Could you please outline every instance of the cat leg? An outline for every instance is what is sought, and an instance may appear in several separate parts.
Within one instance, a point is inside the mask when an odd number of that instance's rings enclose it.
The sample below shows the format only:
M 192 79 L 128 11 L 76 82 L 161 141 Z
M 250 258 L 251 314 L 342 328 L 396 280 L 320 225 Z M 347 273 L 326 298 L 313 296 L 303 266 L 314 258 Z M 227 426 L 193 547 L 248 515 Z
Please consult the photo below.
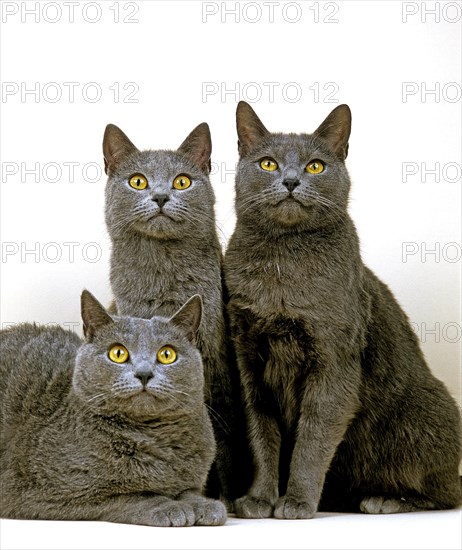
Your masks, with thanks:
M 254 391 L 258 384 L 253 378 L 253 374 L 249 368 L 243 373 L 244 387 L 244 395 L 246 406 L 249 440 L 254 462 L 254 478 L 248 494 L 236 500 L 234 504 L 236 516 L 246 518 L 265 518 L 272 517 L 274 505 L 278 497 L 279 469 L 279 459 L 281 443 L 279 428 L 275 419 L 262 411 L 262 406 L 259 402 L 260 395 Z
M 338 375 L 339 365 L 319 364 L 308 376 L 302 400 L 300 417 L 297 425 L 296 440 L 292 456 L 286 494 L 277 501 L 273 516 L 280 519 L 308 519 L 313 517 L 317 510 L 321 496 L 326 474 L 335 452 L 359 406 L 358 393 L 360 377 L 360 368 L 359 364 L 342 365 L 342 376 Z
M 116 497 L 105 504 L 101 505 L 101 510 L 97 517 L 88 519 L 96 519 L 113 522 L 130 524 L 163 527 L 181 527 L 194 525 L 195 521 L 195 515 L 193 507 L 188 501 L 178 501 L 164 496 L 156 495 L 154 496 L 122 496 Z
M 186 491 L 178 497 L 178 501 L 184 502 L 192 507 L 195 517 L 194 525 L 209 526 L 214 526 L 223 525 L 226 521 L 227 517 L 226 508 L 224 504 L 218 500 L 207 498 L 195 491 Z
M 215 358 L 203 356 L 204 365 L 207 370 L 208 392 L 207 405 L 213 427 L 216 443 L 216 454 L 213 466 L 209 473 L 205 494 L 209 497 L 222 499 L 230 512 L 232 509 L 232 503 L 234 499 L 244 494 L 250 484 L 247 480 L 251 462 L 250 455 L 242 425 L 238 422 L 241 404 L 240 402 L 239 381 L 236 373 L 232 373 L 230 367 L 231 362 L 217 351 Z
M 262 335 L 251 330 L 254 321 L 249 312 L 241 309 L 237 306 L 230 307 L 231 330 L 234 335 L 236 356 L 244 398 L 249 444 L 252 454 L 254 469 L 254 475 L 252 484 L 246 495 L 234 501 L 235 512 L 238 517 L 249 518 L 266 518 L 272 516 L 275 503 L 279 493 L 279 463 L 281 444 L 281 436 L 277 422 L 268 409 L 268 401 L 272 401 L 272 396 L 265 393 L 261 381 L 256 373 L 263 372 L 267 361 L 262 355 L 261 344 L 258 340 Z
M 359 508 L 363 513 L 378 514 L 411 512 L 423 510 L 441 510 L 454 508 L 460 505 L 462 498 L 461 484 L 458 471 L 460 456 L 459 413 L 438 386 L 434 388 L 415 388 L 415 393 L 406 395 L 405 407 L 401 403 L 398 408 L 399 413 L 387 415 L 387 431 L 377 428 L 373 431 L 356 430 L 356 433 L 368 434 L 368 440 L 362 442 L 352 439 L 349 443 L 349 455 L 354 449 L 368 446 L 369 450 L 363 456 L 368 456 L 369 464 L 360 457 L 355 468 L 349 471 L 356 471 L 357 481 L 361 480 L 361 499 Z M 358 477 L 364 472 L 369 472 L 368 479 Z
M 17 499 L 15 510 L 5 516 L 17 519 L 29 519 L 75 521 L 104 521 L 127 524 L 163 527 L 175 527 L 192 526 L 196 522 L 193 507 L 188 501 L 177 501 L 165 496 L 140 494 L 126 495 L 114 495 L 103 500 L 81 499 L 66 500 L 54 502 L 44 500 L 42 493 L 29 493 L 25 502 L 22 496 Z
M 238 517 L 249 518 L 263 518 L 272 517 L 275 503 L 278 497 L 279 463 L 279 458 L 281 442 L 280 432 L 275 419 L 261 412 L 253 401 L 254 397 L 246 396 L 246 402 L 250 440 L 250 445 L 253 453 L 255 470 L 253 482 L 247 495 L 235 500 L 235 512 Z
M 458 464 L 453 464 L 453 470 L 436 471 L 429 475 L 425 476 L 423 482 L 414 484 L 419 487 L 418 493 L 408 494 L 403 490 L 403 496 L 390 494 L 367 496 L 362 499 L 359 507 L 361 512 L 369 514 L 380 514 L 414 512 L 426 510 L 441 510 L 455 508 L 461 504 L 462 500 L 462 483 L 457 471 L 458 469 Z
M 433 510 L 438 509 L 438 505 L 429 500 L 412 498 L 395 498 L 387 496 L 370 496 L 363 499 L 360 504 L 360 511 L 367 514 L 388 514 L 420 511 L 427 510 Z

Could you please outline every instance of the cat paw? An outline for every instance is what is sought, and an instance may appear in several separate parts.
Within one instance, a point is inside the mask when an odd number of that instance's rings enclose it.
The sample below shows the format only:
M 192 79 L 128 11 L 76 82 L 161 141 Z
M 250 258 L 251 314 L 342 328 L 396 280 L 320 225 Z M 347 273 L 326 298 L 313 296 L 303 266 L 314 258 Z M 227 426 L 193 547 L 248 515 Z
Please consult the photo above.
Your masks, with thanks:
M 272 517 L 273 513 L 273 505 L 269 501 L 249 496 L 245 496 L 236 500 L 234 504 L 235 513 L 238 517 L 251 519 L 268 518 Z
M 195 525 L 208 526 L 215 526 L 222 525 L 226 522 L 227 516 L 226 508 L 224 504 L 217 500 L 207 499 L 205 498 L 192 505 L 195 516 Z
M 195 514 L 192 506 L 188 503 L 172 501 L 164 504 L 153 510 L 150 516 L 150 525 L 160 527 L 185 527 L 194 525 L 195 521 Z
M 397 513 L 402 512 L 406 508 L 404 500 L 389 498 L 378 496 L 374 496 L 370 497 L 367 497 L 362 500 L 360 504 L 360 508 L 361 512 L 368 514 L 386 514 Z
M 306 501 L 300 501 L 287 496 L 282 496 L 277 502 L 274 511 L 274 517 L 280 519 L 309 519 L 313 517 L 316 511 L 316 508 Z

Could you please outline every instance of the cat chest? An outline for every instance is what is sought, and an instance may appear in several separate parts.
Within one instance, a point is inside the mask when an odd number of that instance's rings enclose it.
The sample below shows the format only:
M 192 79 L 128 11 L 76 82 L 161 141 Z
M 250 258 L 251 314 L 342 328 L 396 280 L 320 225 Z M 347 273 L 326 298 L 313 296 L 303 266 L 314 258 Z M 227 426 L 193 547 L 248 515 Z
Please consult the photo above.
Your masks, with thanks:
M 301 400 L 306 380 L 306 370 L 310 367 L 304 357 L 289 357 L 293 354 L 287 350 L 275 352 L 273 345 L 270 345 L 270 354 L 263 371 L 262 382 L 266 390 L 270 395 L 268 401 L 274 409 L 273 414 L 287 430 L 292 431 L 296 425 L 300 412 Z
M 137 252 L 136 256 L 128 255 L 127 244 L 123 247 L 115 246 L 111 260 L 111 281 L 116 287 L 116 292 L 126 289 L 141 290 L 146 294 L 150 290 L 158 292 L 164 289 L 168 292 L 181 290 L 182 288 L 189 289 L 204 285 L 213 287 L 221 284 L 220 257 L 215 258 L 212 251 L 206 254 L 200 253 L 193 248 L 186 253 L 175 253 L 174 245 L 162 247 L 155 246 L 151 247 L 147 246 Z
M 313 341 L 302 320 L 296 319 L 289 319 L 280 317 L 270 322 L 256 318 L 250 320 L 249 334 L 250 338 L 246 345 L 255 347 L 254 351 L 256 360 L 250 360 L 248 364 L 251 369 L 262 391 L 264 406 L 269 408 L 269 413 L 279 419 L 282 424 L 288 429 L 292 429 L 295 425 L 300 412 L 300 405 L 305 386 L 309 379 L 310 372 L 314 364 L 314 352 Z
M 120 313 L 147 318 L 155 314 L 168 316 L 172 315 L 189 299 L 196 294 L 203 296 L 204 313 L 206 318 L 213 318 L 216 314 L 215 310 L 221 305 L 221 280 L 218 272 L 214 273 L 210 271 L 206 274 L 192 274 L 190 269 L 177 266 L 167 271 L 152 269 L 143 273 L 142 278 L 138 272 L 130 274 L 126 272 L 111 275 L 117 307 Z
M 249 306 L 265 315 L 272 312 L 278 312 L 289 317 L 299 316 L 302 311 L 304 315 L 316 315 L 320 309 L 320 305 L 333 302 L 334 295 L 338 304 L 344 300 L 338 295 L 342 285 L 335 281 L 330 279 L 328 270 L 311 269 L 304 264 L 301 258 L 299 263 L 293 262 L 272 260 L 249 263 L 230 273 L 227 279 L 231 296 L 237 295 L 244 300 Z
M 130 437 L 115 437 L 106 442 L 106 455 L 103 461 L 99 463 L 99 469 L 103 470 L 101 477 L 103 487 L 100 489 L 112 492 L 140 492 L 144 491 L 157 492 L 161 494 L 172 494 L 198 484 L 196 477 L 200 468 L 193 453 L 182 447 L 179 442 L 171 441 L 157 441 L 153 439 L 145 438 L 138 439 Z
M 82 417 L 77 429 L 63 437 L 63 430 L 49 430 L 43 435 L 49 440 L 57 441 L 58 434 L 60 444 L 47 449 L 48 463 L 54 464 L 50 479 L 50 471 L 42 471 L 37 479 L 45 481 L 49 491 L 67 495 L 84 496 L 97 499 L 115 494 L 149 491 L 169 494 L 202 484 L 200 476 L 204 477 L 204 460 L 198 451 L 199 444 L 191 440 L 188 426 L 171 427 L 159 426 L 138 429 L 132 426 L 122 426 L 117 419 L 94 420 Z

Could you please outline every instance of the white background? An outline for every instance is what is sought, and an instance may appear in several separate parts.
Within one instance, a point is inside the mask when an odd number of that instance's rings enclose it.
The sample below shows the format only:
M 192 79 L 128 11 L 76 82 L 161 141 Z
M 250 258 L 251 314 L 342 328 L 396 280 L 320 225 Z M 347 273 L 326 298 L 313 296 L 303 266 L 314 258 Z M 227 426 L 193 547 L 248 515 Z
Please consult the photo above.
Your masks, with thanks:
M 86 287 L 105 303 L 109 303 L 109 243 L 104 223 L 104 177 L 101 146 L 105 125 L 111 121 L 121 127 L 139 148 L 176 148 L 196 125 L 207 120 L 212 130 L 214 171 L 212 180 L 217 198 L 216 214 L 224 247 L 233 229 L 233 170 L 237 157 L 234 107 L 240 98 L 249 101 L 270 131 L 312 132 L 336 105 L 348 102 L 354 117 L 347 164 L 353 181 L 350 211 L 359 231 L 363 259 L 392 289 L 412 320 L 431 368 L 459 401 L 461 393 L 460 246 L 461 197 L 460 2 L 384 2 L 342 1 L 324 3 L 311 1 L 260 3 L 251 2 L 139 1 L 78 2 L 73 8 L 62 2 L 2 2 L 1 55 L 1 165 L 1 326 L 23 321 L 65 324 L 80 333 L 79 294 Z M 69 178 L 69 163 L 75 163 L 74 178 Z M 38 163 L 37 178 L 29 171 Z M 94 101 L 98 89 L 102 97 Z

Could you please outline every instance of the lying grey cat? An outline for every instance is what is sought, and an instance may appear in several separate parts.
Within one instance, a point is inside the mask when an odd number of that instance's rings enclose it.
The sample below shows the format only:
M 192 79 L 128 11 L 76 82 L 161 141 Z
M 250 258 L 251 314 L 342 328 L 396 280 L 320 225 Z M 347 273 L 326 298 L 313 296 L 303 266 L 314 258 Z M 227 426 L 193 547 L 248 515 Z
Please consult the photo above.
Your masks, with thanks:
M 157 526 L 222 525 L 226 519 L 226 512 L 222 503 L 204 497 L 200 494 L 214 456 L 215 446 L 211 424 L 203 400 L 203 378 L 201 358 L 193 343 L 201 318 L 201 299 L 195 295 L 169 320 L 160 317 L 144 320 L 127 317 L 111 317 L 88 291 L 82 293 L 82 316 L 86 338 L 84 343 L 74 334 L 57 327 L 51 328 L 26 323 L 1 332 L 0 352 L 1 438 L 0 473 L 0 515 L 9 519 L 97 520 Z
M 177 150 L 139 151 L 122 131 L 114 125 L 108 125 L 104 134 L 103 149 L 108 180 L 106 190 L 106 221 L 112 244 L 110 280 L 117 310 L 120 314 L 148 318 L 155 314 L 170 316 L 190 296 L 196 293 L 202 295 L 204 306 L 203 320 L 197 336 L 197 345 L 202 355 L 205 374 L 206 401 L 209 407 L 217 444 L 216 464 L 219 480 L 209 480 L 206 493 L 229 500 L 244 494 L 246 478 L 250 458 L 246 461 L 248 449 L 242 424 L 237 415 L 241 414 L 238 373 L 228 355 L 225 329 L 221 274 L 222 253 L 215 226 L 214 207 L 215 197 L 209 178 L 211 139 L 208 125 L 203 123 L 193 130 Z
M 385 513 L 456 507 L 462 500 L 458 470 L 461 454 L 460 412 L 444 385 L 431 374 L 407 317 L 388 288 L 362 263 L 356 230 L 347 210 L 350 181 L 344 162 L 347 155 L 351 118 L 347 105 L 338 106 L 312 135 L 270 133 L 247 103 L 239 103 L 237 113 L 240 158 L 236 178 L 236 202 L 237 224 L 225 257 L 225 279 L 230 295 L 229 310 L 246 403 L 256 474 L 249 493 L 235 504 L 239 517 L 311 518 L 318 509 Z

